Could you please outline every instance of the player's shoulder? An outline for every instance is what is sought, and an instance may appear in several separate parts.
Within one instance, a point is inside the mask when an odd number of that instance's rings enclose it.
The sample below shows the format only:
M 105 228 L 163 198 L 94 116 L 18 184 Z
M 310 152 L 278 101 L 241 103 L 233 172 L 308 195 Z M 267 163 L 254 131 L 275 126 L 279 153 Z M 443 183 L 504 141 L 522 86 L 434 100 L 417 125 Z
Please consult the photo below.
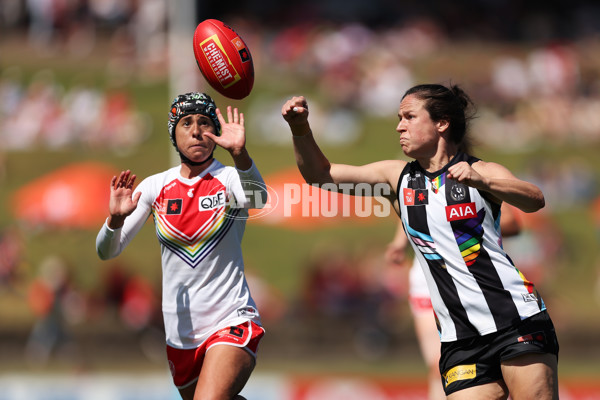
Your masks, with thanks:
M 221 162 L 216 159 L 215 158 L 209 167 L 206 171 L 206 173 L 211 175 L 215 177 L 219 176 L 236 174 L 236 170 L 235 167 L 222 164 Z
M 158 190 L 170 182 L 176 179 L 179 173 L 180 166 L 176 166 L 160 172 L 151 175 L 143 179 L 140 184 L 138 188 L 143 188 L 147 190 L 154 188 Z
M 376 167 L 381 173 L 385 178 L 385 180 L 390 186 L 395 187 L 401 176 L 403 172 L 406 168 L 409 163 L 405 160 L 395 159 L 390 160 L 384 160 L 374 163 Z
M 178 165 L 170 168 L 166 170 L 150 175 L 143 180 L 146 181 L 151 182 L 156 181 L 164 181 L 165 179 L 169 179 L 173 177 L 176 177 L 179 173 L 181 166 Z

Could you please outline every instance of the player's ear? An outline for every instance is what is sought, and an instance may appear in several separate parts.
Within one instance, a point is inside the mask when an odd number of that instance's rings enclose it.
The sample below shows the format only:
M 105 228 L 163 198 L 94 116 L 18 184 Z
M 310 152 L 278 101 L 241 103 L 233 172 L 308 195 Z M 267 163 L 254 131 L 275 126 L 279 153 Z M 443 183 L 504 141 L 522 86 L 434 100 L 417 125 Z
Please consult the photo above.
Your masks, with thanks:
M 445 132 L 449 129 L 449 121 L 445 120 L 439 120 L 441 121 L 437 121 L 435 124 L 437 131 L 441 134 Z

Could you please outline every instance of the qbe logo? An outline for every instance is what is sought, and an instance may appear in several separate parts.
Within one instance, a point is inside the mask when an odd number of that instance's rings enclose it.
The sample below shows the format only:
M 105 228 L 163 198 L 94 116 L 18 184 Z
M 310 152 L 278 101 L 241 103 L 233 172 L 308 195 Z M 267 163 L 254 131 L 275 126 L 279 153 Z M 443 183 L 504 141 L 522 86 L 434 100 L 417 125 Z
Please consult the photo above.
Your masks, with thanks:
M 212 210 L 222 207 L 226 205 L 226 194 L 225 190 L 221 190 L 214 194 L 199 197 L 199 211 L 203 211 Z

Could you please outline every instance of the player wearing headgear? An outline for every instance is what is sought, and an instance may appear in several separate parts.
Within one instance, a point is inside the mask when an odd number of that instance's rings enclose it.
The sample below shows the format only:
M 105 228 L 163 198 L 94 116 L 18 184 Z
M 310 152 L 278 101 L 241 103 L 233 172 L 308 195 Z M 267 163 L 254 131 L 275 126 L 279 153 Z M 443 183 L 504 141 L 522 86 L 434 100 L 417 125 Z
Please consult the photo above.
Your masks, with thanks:
M 191 92 L 175 97 L 169 112 L 168 127 L 170 138 L 181 158 L 181 164 L 145 179 L 134 189 L 136 178 L 128 169 L 113 178 L 110 185 L 109 216 L 97 236 L 96 249 L 101 259 L 106 260 L 118 256 L 143 226 L 148 217 L 152 215 L 161 250 L 162 266 L 162 307 L 166 338 L 168 360 L 175 384 L 185 400 L 204 398 L 243 399 L 239 394 L 254 368 L 258 344 L 264 333 L 256 306 L 245 279 L 241 243 L 249 208 L 262 208 L 267 199 L 265 184 L 246 148 L 244 114 L 227 106 L 227 121 L 210 97 L 203 93 Z M 212 157 L 217 145 L 230 152 L 235 167 L 225 166 Z
M 188 115 L 197 114 L 203 115 L 209 118 L 213 123 L 215 127 L 215 135 L 220 136 L 221 130 L 221 125 L 216 113 L 216 106 L 211 97 L 203 93 L 195 93 L 193 92 L 180 95 L 175 98 L 171 106 L 168 121 L 168 128 L 171 141 L 182 161 L 191 165 L 199 165 L 212 159 L 213 153 L 204 160 L 198 162 L 189 160 L 178 148 L 175 133 L 175 129 L 180 119 Z

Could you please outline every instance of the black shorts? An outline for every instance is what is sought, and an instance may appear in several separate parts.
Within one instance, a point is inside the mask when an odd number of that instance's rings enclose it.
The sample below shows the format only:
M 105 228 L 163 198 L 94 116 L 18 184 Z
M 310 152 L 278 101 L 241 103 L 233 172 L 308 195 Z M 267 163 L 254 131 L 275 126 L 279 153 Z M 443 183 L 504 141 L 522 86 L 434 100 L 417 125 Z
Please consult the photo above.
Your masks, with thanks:
M 559 347 L 557 338 L 553 324 L 547 312 L 543 311 L 522 321 L 518 325 L 507 328 L 491 334 L 450 342 L 443 342 L 441 348 L 441 356 L 439 365 L 444 389 L 446 395 L 463 389 L 497 381 L 502 379 L 501 362 L 526 353 L 549 353 L 558 356 Z

